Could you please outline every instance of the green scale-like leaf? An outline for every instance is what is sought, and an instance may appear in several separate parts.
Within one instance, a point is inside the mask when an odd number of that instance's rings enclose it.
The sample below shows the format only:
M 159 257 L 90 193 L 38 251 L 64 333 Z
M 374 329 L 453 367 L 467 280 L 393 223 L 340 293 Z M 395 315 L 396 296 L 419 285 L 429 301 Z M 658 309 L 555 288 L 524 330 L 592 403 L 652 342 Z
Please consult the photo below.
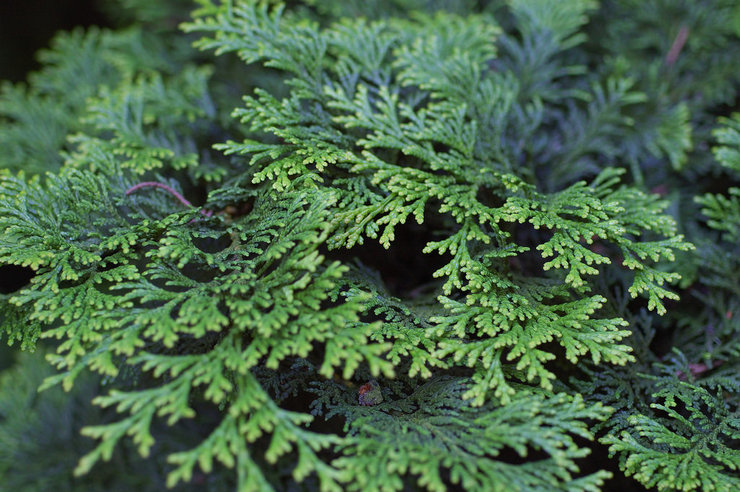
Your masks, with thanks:
M 79 391 L 89 370 L 103 376 L 91 397 L 106 415 L 81 430 L 97 444 L 86 449 L 74 472 L 82 481 L 129 446 L 142 457 L 165 458 L 171 467 L 157 480 L 177 489 L 234 487 L 238 490 L 600 490 L 612 472 L 581 470 L 595 437 L 617 457 L 613 465 L 647 486 L 683 490 L 732 490 L 737 480 L 737 359 L 740 355 L 737 286 L 726 274 L 736 268 L 737 188 L 699 198 L 707 225 L 723 239 L 699 262 L 684 235 L 698 235 L 683 185 L 705 171 L 709 102 L 732 103 L 727 57 L 714 52 L 737 46 L 722 18 L 730 12 L 726 1 L 709 2 L 725 14 L 701 14 L 685 1 L 639 7 L 634 1 L 548 0 L 467 1 L 427 0 L 313 1 L 199 0 L 191 19 L 174 35 L 183 3 L 124 0 L 119 7 L 150 28 L 152 41 L 139 30 L 61 35 L 27 88 L 7 85 L 0 92 L 0 142 L 6 149 L 0 174 L 0 264 L 27 268 L 32 281 L 0 297 L 0 333 L 29 350 L 40 340 L 57 350 L 45 356 L 58 370 L 41 387 Z M 715 156 L 728 170 L 737 171 L 737 117 L 721 119 Z M 659 359 L 640 326 L 658 323 L 692 359 Z M 679 296 L 670 289 L 684 274 L 682 296 L 707 304 L 699 314 L 657 322 Z M 662 55 L 686 18 L 693 21 L 683 55 Z M 709 53 L 718 66 L 697 71 L 696 57 Z M 635 10 L 633 23 L 614 13 Z M 613 57 L 615 38 L 628 45 Z
M 459 17 L 440 14 L 423 22 L 359 24 L 359 31 L 312 31 L 283 20 L 279 9 L 272 12 L 245 3 L 223 10 L 218 22 L 227 22 L 239 36 L 223 32 L 200 42 L 201 47 L 236 52 L 249 61 L 260 61 L 289 73 L 290 96 L 280 100 L 261 91 L 245 99 L 246 109 L 234 112 L 256 131 L 272 133 L 284 143 L 267 145 L 250 140 L 221 146 L 227 153 L 244 154 L 258 170 L 252 182 L 272 181 L 274 189 L 284 190 L 295 176 L 313 176 L 301 182 L 331 190 L 339 195 L 328 243 L 332 248 L 350 248 L 370 237 L 388 248 L 410 215 L 420 224 L 431 211 L 451 219 L 450 239 L 429 244 L 424 252 L 449 251 L 454 259 L 435 274 L 446 279 L 444 294 L 464 294 L 465 311 L 481 306 L 481 320 L 487 316 L 499 327 L 481 327 L 480 321 L 448 333 L 445 326 L 460 325 L 461 309 L 447 317 L 437 317 L 438 357 L 451 357 L 475 368 L 477 385 L 466 394 L 481 405 L 488 390 L 508 386 L 501 366 L 492 366 L 492 360 L 515 361 L 527 381 L 537 381 L 547 389 L 555 376 L 544 365 L 553 355 L 536 347 L 555 340 L 564 346 L 572 363 L 582 355 L 621 364 L 630 360 L 627 349 L 615 346 L 628 332 L 618 330 L 624 321 L 592 319 L 601 298 L 573 296 L 556 283 L 535 283 L 526 289 L 491 287 L 513 282 L 502 259 L 482 264 L 478 257 L 490 248 L 519 247 L 508 223 L 529 223 L 533 228 L 551 231 L 551 238 L 536 247 L 546 261 L 541 275 L 551 268 L 566 270 L 563 284 L 583 294 L 589 290 L 588 277 L 599 273 L 598 267 L 612 260 L 587 248 L 595 239 L 616 245 L 627 258 L 623 265 L 638 272 L 630 292 L 649 296 L 651 309 L 665 312 L 661 299 L 676 297 L 661 285 L 678 280 L 678 275 L 658 271 L 647 262 L 673 256 L 671 250 L 691 247 L 676 234 L 672 220 L 660 214 L 664 205 L 645 195 L 615 187 L 617 171 L 607 171 L 590 186 L 580 181 L 557 193 L 543 194 L 511 172 L 509 166 L 477 151 L 492 145 L 478 129 L 488 117 L 479 108 L 497 108 L 497 99 L 511 97 L 504 93 L 479 94 L 478 85 L 498 78 L 487 69 L 487 63 L 497 56 L 493 41 L 500 32 L 493 20 L 482 16 Z M 189 24 L 187 30 L 213 31 L 215 16 Z M 648 230 L 670 237 L 668 242 L 637 242 Z M 518 7 L 524 16 L 546 15 L 523 4 Z M 285 51 L 307 52 L 306 58 L 288 60 Z M 481 197 L 505 202 L 500 208 L 485 204 Z M 624 105 L 639 102 L 639 96 L 625 96 Z M 574 26 L 558 26 L 564 39 Z M 475 341 L 465 340 L 470 333 L 487 338 Z M 487 346 L 486 352 L 466 349 L 480 344 Z M 356 39 L 380 39 L 358 46 Z M 383 59 L 391 68 L 377 68 Z M 497 395 L 510 394 L 510 390 L 499 389 Z M 590 4 L 573 7 L 584 11 Z M 350 178 L 334 178 L 349 173 Z

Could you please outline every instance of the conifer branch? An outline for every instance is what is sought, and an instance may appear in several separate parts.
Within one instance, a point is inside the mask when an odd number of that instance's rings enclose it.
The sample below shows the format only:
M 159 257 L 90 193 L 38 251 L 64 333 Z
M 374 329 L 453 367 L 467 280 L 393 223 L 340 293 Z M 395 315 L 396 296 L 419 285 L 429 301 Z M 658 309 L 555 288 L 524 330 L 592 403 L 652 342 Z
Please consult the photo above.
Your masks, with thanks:
M 59 34 L 26 85 L 3 84 L 0 92 L 0 264 L 26 269 L 31 281 L 0 294 L 0 336 L 25 350 L 39 349 L 57 372 L 45 370 L 39 357 L 25 357 L 0 377 L 0 442 L 0 482 L 20 489 L 38 474 L 39 484 L 70 483 L 86 488 L 158 489 L 290 490 L 607 490 L 610 476 L 626 476 L 662 490 L 733 490 L 738 488 L 738 408 L 740 348 L 740 192 L 734 182 L 740 171 L 740 115 L 724 115 L 738 93 L 736 5 L 732 0 L 645 3 L 638 0 L 511 0 L 506 2 L 381 0 L 279 2 L 203 0 L 182 27 L 184 0 L 129 0 L 109 9 L 136 16 L 138 27 Z M 52 416 L 85 415 L 60 447 L 87 451 L 63 472 L 49 465 Z M 614 461 L 591 466 L 589 454 L 601 445 Z M 108 472 L 121 464 L 141 463 L 141 476 Z M 95 441 L 92 447 L 77 444 L 79 433 Z M 196 208 L 181 190 L 204 199 Z M 38 384 L 48 392 L 28 397 Z

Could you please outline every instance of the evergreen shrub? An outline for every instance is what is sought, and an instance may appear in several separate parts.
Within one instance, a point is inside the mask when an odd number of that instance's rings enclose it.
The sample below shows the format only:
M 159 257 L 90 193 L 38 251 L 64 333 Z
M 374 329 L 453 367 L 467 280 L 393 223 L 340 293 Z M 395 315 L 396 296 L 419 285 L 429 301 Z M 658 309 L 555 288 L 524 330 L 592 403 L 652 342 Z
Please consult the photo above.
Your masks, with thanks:
M 120 0 L 105 7 L 122 25 L 60 33 L 39 57 L 44 66 L 23 84 L 4 84 L 0 93 L 0 274 L 26 276 L 0 293 L 0 334 L 13 348 L 13 365 L 0 374 L 0 489 L 9 490 L 371 490 L 595 491 L 600 490 L 740 490 L 740 112 L 740 7 L 736 0 L 311 0 L 287 2 L 243 0 Z

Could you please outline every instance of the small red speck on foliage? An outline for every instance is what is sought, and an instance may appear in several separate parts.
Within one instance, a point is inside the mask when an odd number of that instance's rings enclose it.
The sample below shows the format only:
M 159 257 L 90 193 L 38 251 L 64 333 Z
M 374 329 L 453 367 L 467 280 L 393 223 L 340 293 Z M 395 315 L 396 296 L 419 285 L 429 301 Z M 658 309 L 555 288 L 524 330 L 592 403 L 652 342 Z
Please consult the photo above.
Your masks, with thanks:
M 666 196 L 668 193 L 668 188 L 666 185 L 662 184 L 656 186 L 651 189 L 651 193 L 656 194 L 662 197 Z
M 360 405 L 367 406 L 372 406 L 381 403 L 383 399 L 379 384 L 375 381 L 371 380 L 359 388 L 358 393 L 358 400 Z

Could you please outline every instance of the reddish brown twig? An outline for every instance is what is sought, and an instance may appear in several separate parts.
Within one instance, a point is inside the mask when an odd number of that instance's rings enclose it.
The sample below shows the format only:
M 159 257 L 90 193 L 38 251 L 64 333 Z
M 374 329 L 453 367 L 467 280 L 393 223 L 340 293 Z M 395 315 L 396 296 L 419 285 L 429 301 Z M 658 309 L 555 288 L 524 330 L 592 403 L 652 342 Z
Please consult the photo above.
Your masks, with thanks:
M 162 183 L 156 182 L 142 182 L 133 186 L 126 191 L 125 194 L 127 196 L 135 192 L 140 189 L 148 187 L 153 187 L 162 189 L 168 192 L 184 205 L 188 207 L 192 207 L 192 204 L 181 194 L 173 188 Z M 213 212 L 211 211 L 201 210 L 201 214 L 210 217 Z
M 718 367 L 724 362 L 720 360 L 715 360 L 710 363 L 690 363 L 688 366 L 691 375 L 694 377 L 700 376 L 703 373 Z M 686 380 L 686 375 L 681 371 L 677 371 L 676 375 L 679 379 Z
M 670 66 L 674 64 L 677 60 L 687 40 L 689 33 L 689 28 L 683 24 L 679 30 L 665 58 L 666 65 Z
M 173 188 L 167 185 L 157 182 L 142 182 L 135 185 L 128 189 L 125 193 L 127 196 L 133 193 L 142 188 L 149 187 L 154 187 L 162 189 L 168 192 L 181 202 L 184 205 L 189 207 L 193 205 L 182 195 Z

